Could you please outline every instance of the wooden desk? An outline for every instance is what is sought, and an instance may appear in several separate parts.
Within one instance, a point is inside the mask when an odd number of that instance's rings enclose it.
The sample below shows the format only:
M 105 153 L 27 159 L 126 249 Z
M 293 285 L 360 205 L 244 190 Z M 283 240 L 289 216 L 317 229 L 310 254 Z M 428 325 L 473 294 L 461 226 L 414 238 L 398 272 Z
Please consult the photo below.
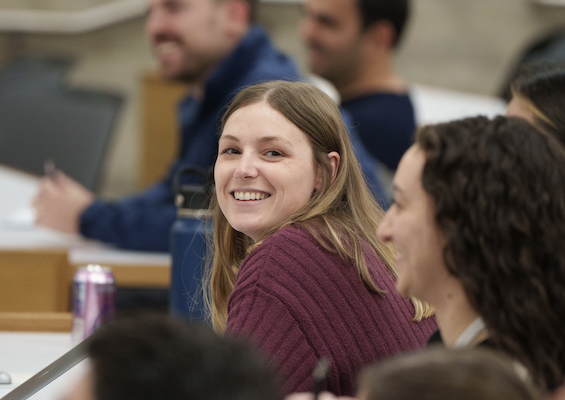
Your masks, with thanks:
M 18 312 L 33 311 L 38 312 L 61 311 L 70 311 L 70 290 L 72 279 L 72 274 L 67 261 L 67 249 L 47 250 L 11 250 L 1 249 L 0 254 L 0 312 Z
M 45 332 L 63 332 L 70 333 L 72 328 L 72 313 L 45 313 L 41 312 L 35 313 L 23 313 L 9 312 L 7 313 L 0 313 L 0 332 L 5 331 Z
M 135 251 L 128 251 L 112 248 L 97 244 L 92 244 L 88 246 L 78 246 L 70 249 L 68 253 L 68 261 L 74 271 L 79 266 L 93 263 L 111 267 L 117 282 L 117 286 L 122 287 L 168 288 L 170 284 L 170 276 L 171 258 L 168 253 L 141 252 Z
M 38 178 L 0 165 L 0 243 L 0 312 L 70 312 L 71 287 L 72 279 L 78 266 L 93 263 L 106 265 L 112 267 L 118 287 L 146 287 L 165 288 L 169 286 L 171 261 L 169 254 L 122 251 L 99 243 L 86 240 L 77 235 L 67 235 L 36 227 L 31 224 L 17 227 L 5 225 L 6 218 L 21 207 L 29 204 L 37 189 Z

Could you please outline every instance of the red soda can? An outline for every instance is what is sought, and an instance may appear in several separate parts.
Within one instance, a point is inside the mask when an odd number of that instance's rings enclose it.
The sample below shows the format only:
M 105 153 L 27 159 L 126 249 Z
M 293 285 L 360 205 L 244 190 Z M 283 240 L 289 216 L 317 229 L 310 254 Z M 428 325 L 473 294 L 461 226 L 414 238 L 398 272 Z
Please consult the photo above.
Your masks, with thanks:
M 98 329 L 105 322 L 115 314 L 115 279 L 110 268 L 97 265 L 89 265 L 87 266 L 79 267 L 73 279 L 73 298 L 72 302 L 73 320 L 72 336 L 75 343 L 79 343 Z

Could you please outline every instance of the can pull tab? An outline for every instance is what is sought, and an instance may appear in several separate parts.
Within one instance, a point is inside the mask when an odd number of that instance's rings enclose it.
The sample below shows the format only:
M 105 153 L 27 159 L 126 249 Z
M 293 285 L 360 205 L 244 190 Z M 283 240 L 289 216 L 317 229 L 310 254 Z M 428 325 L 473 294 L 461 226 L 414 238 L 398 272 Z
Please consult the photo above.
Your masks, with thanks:
M 175 204 L 178 209 L 207 209 L 209 205 L 211 195 L 213 188 L 213 180 L 210 171 L 198 166 L 189 165 L 180 168 L 175 174 L 172 182 L 175 195 Z M 181 184 L 182 178 L 187 176 L 198 176 L 201 180 L 202 184 Z

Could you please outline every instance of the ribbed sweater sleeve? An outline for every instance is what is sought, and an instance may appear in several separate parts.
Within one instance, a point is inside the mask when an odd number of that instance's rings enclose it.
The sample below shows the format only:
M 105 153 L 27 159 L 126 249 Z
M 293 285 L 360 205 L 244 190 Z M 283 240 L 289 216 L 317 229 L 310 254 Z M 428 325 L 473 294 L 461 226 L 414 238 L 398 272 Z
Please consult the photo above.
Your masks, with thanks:
M 275 360 L 274 364 L 278 371 L 278 375 L 284 378 L 285 391 L 290 392 L 309 391 L 312 387 L 311 373 L 317 359 L 315 352 L 309 344 L 299 325 L 287 308 L 276 296 L 259 287 L 250 287 L 244 292 L 240 292 L 232 310 L 232 315 L 229 326 L 229 332 L 244 334 L 252 337 L 255 342 L 259 344 L 263 352 Z
M 363 365 L 400 352 L 422 347 L 435 329 L 434 320 L 412 323 L 413 309 L 408 301 L 399 297 L 394 290 L 394 280 L 384 264 L 376 255 L 368 258 L 370 269 L 378 286 L 387 292 L 384 296 L 371 291 L 362 283 L 353 265 L 343 262 L 337 254 L 325 250 L 306 230 L 290 226 L 272 235 L 248 256 L 241 265 L 233 292 L 228 303 L 227 334 L 248 336 L 271 358 L 284 382 L 286 392 L 308 391 L 312 386 L 311 374 L 317 359 L 322 356 L 329 358 L 332 364 L 327 389 L 338 395 L 354 395 L 357 372 Z

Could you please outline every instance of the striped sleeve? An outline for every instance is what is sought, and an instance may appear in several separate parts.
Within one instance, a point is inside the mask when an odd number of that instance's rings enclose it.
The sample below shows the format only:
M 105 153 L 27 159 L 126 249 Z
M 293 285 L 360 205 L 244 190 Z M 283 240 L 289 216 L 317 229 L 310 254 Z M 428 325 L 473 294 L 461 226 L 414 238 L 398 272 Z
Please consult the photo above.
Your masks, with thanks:
M 254 285 L 249 285 L 244 289 L 238 291 L 233 299 L 229 313 L 226 334 L 231 335 L 240 335 L 250 339 L 271 359 L 278 371 L 278 375 L 283 381 L 285 393 L 309 391 L 312 387 L 311 373 L 316 363 L 317 357 L 297 322 L 280 300 L 263 289 Z

